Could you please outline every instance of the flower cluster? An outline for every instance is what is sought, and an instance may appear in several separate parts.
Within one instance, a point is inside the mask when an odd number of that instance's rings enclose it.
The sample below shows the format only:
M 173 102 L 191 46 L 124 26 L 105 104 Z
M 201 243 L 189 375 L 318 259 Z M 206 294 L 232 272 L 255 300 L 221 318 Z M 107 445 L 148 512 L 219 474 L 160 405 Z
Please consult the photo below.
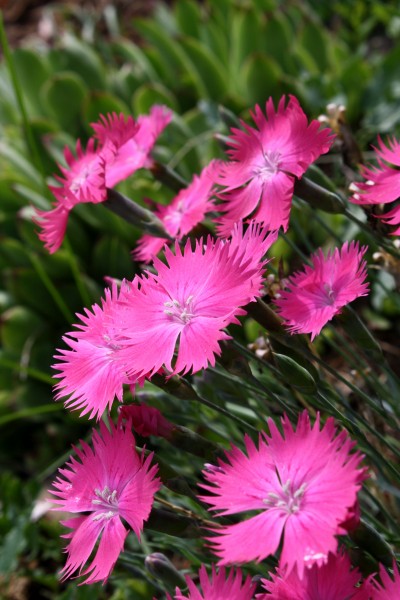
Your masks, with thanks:
M 171 248 L 162 238 L 144 234 L 133 253 L 134 259 L 152 264 L 133 279 L 107 289 L 101 302 L 77 315 L 79 322 L 63 338 L 64 346 L 56 356 L 56 399 L 65 398 L 65 406 L 97 420 L 112 409 L 115 398 L 122 404 L 118 425 L 100 423 L 100 431 L 94 431 L 92 448 L 84 441 L 59 474 L 51 491 L 58 509 L 76 515 L 62 522 L 68 529 L 67 562 L 62 572 L 64 580 L 78 571 L 90 583 L 107 580 L 128 536 L 124 520 L 139 538 L 161 484 L 151 455 L 137 454 L 131 426 L 142 436 L 159 435 L 168 444 L 177 428 L 153 407 L 123 405 L 124 390 L 149 381 L 194 374 L 215 364 L 226 340 L 230 339 L 229 325 L 239 325 L 248 305 L 262 299 L 267 252 L 278 238 L 278 228 L 287 229 L 295 183 L 318 157 L 329 150 L 334 135 L 316 121 L 309 123 L 296 98 L 282 98 L 276 110 L 271 98 L 266 102 L 266 116 L 258 105 L 251 114 L 257 128 L 242 123 L 242 129 L 232 129 L 227 161 L 211 161 L 167 206 L 158 206 L 154 213 L 174 243 Z M 320 600 L 360 600 L 394 598 L 400 584 L 397 569 L 392 580 L 382 569 L 380 576 L 364 581 L 339 544 L 338 536 L 346 535 L 359 521 L 358 493 L 367 474 L 360 454 L 346 431 L 338 431 L 331 416 L 325 421 L 318 413 L 312 425 L 307 411 L 302 412 L 295 428 L 285 413 L 280 428 L 268 418 L 269 433 L 261 432 L 257 443 L 246 434 L 243 449 L 234 444 L 216 464 L 206 464 L 200 499 L 217 516 L 235 515 L 234 521 L 208 527 L 206 542 L 220 561 L 208 574 L 203 564 L 196 580 L 186 576 L 187 591 L 176 588 L 174 600 Z M 54 210 L 36 216 L 43 230 L 39 236 L 51 253 L 61 245 L 70 210 L 80 202 L 105 202 L 108 190 L 139 169 L 152 167 L 151 149 L 172 116 L 165 107 L 153 107 L 150 114 L 137 119 L 111 114 L 92 124 L 94 135 L 84 149 L 78 141 L 75 155 L 67 149 L 59 187 L 51 188 L 56 200 Z M 311 257 L 311 263 L 288 278 L 286 287 L 274 299 L 280 317 L 291 333 L 311 333 L 311 341 L 344 306 L 368 292 L 365 246 L 348 242 L 325 255 L 321 248 Z M 227 572 L 225 565 L 263 560 L 272 555 L 278 556 L 279 566 L 268 578 L 264 568 L 260 587 L 238 568 Z M 388 182 L 376 174 L 370 198 L 381 201 Z M 195 229 L 207 217 L 213 221 L 218 235 L 199 236 Z M 390 150 L 381 145 L 381 158 L 396 165 L 398 145 L 393 141 Z M 358 200 L 370 192 L 360 183 Z M 365 168 L 364 172 L 371 180 L 376 173 Z M 386 214 L 397 224 L 397 214 Z M 381 165 L 386 177 L 390 168 Z

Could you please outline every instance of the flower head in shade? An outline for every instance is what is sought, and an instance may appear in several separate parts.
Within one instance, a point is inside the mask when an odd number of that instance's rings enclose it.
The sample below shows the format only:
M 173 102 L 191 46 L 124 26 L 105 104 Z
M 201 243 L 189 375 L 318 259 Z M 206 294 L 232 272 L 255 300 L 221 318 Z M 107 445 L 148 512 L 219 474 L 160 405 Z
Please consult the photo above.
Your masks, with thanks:
M 368 294 L 368 283 L 364 283 L 367 275 L 366 262 L 362 259 L 368 247 L 359 247 L 358 243 L 352 242 L 350 244 L 346 242 L 341 249 L 336 248 L 325 257 L 320 248 L 311 258 L 312 266 L 305 266 L 303 271 L 296 272 L 288 280 L 287 287 L 275 301 L 279 311 L 291 333 L 311 333 L 312 340 L 318 335 L 324 325 L 340 312 L 340 309 L 357 298 Z
M 400 167 L 400 144 L 395 138 L 389 139 L 386 147 L 381 138 L 378 138 L 379 148 L 374 148 L 377 155 L 378 167 L 368 166 L 361 166 L 361 174 L 367 181 L 352 184 L 350 190 L 356 193 L 349 199 L 352 203 L 363 205 L 386 204 L 391 203 L 400 198 L 400 172 L 397 167 Z M 393 209 L 382 215 L 375 215 L 389 225 L 396 226 L 400 225 L 400 206 L 396 205 Z M 400 235 L 400 227 L 397 227 L 392 233 L 392 235 Z M 396 169 L 388 165 L 395 165 Z
M 56 498 L 57 510 L 78 515 L 67 519 L 61 523 L 72 530 L 63 537 L 70 540 L 66 548 L 68 555 L 66 564 L 61 573 L 64 580 L 79 570 L 79 575 L 88 576 L 84 583 L 92 583 L 106 580 L 123 548 L 128 531 L 122 523 L 122 518 L 139 538 L 144 523 L 150 514 L 155 494 L 160 487 L 160 481 L 156 476 L 157 466 L 151 466 L 152 454 L 146 457 L 137 454 L 133 435 L 129 428 L 115 428 L 112 424 L 110 431 L 102 421 L 99 432 L 93 431 L 93 448 L 81 441 L 81 449 L 74 448 L 78 458 L 72 457 L 65 467 L 59 470 L 59 475 L 53 484 L 51 492 Z M 89 565 L 83 568 L 92 555 L 98 539 L 99 544 Z
M 197 225 L 203 220 L 207 212 L 211 211 L 214 207 L 212 196 L 214 189 L 214 175 L 218 167 L 218 161 L 213 161 L 203 169 L 199 176 L 195 175 L 192 181 L 187 188 L 181 190 L 168 206 L 159 205 L 154 212 L 161 221 L 162 221 L 167 232 L 172 238 L 180 239 L 187 234 Z M 146 234 L 142 236 L 138 242 L 138 247 L 134 250 L 133 255 L 136 260 L 148 262 L 161 250 L 165 243 L 165 238 L 160 238 Z
M 257 600 L 369 600 L 369 595 L 364 587 L 356 587 L 360 581 L 361 576 L 357 568 L 352 569 L 350 558 L 342 552 L 335 555 L 330 553 L 327 563 L 319 567 L 315 565 L 305 571 L 302 580 L 294 569 L 288 573 L 283 569 L 277 569 L 276 573 L 271 574 L 271 580 L 263 580 L 264 587 L 268 594 L 260 594 L 256 595 Z
M 85 314 L 78 315 L 82 323 L 76 325 L 76 330 L 64 336 L 63 341 L 68 345 L 69 349 L 58 349 L 59 354 L 54 357 L 60 361 L 52 367 L 60 371 L 56 376 L 60 381 L 54 386 L 57 391 L 56 400 L 69 395 L 65 403 L 66 407 L 74 409 L 83 409 L 81 415 L 89 413 L 90 419 L 95 416 L 99 419 L 107 407 L 110 409 L 115 396 L 122 402 L 123 384 L 131 384 L 135 382 L 126 375 L 126 367 L 118 358 L 120 347 L 120 330 L 116 310 L 118 295 L 118 288 L 114 285 L 112 289 L 107 289 L 101 306 L 94 304 L 91 311 L 85 308 Z
M 381 564 L 379 572 L 380 582 L 377 581 L 376 578 L 372 578 L 371 583 L 371 592 L 373 600 L 394 600 L 400 597 L 400 574 L 395 560 L 393 563 L 393 576 L 390 575 Z
M 162 437 L 169 438 L 175 426 L 163 416 L 161 412 L 157 409 L 144 403 L 140 404 L 122 405 L 119 411 L 119 421 L 128 419 L 131 423 L 134 430 L 143 437 L 147 437 L 151 435 Z
M 138 279 L 138 293 L 133 293 L 129 290 L 120 297 L 124 308 L 120 321 L 124 331 L 124 347 L 121 351 L 122 360 L 131 367 L 128 373 L 133 376 L 152 375 L 162 367 L 173 373 L 195 372 L 215 362 L 215 356 L 221 353 L 219 342 L 230 337 L 224 330 L 230 323 L 238 323 L 237 316 L 246 314 L 242 307 L 261 295 L 261 276 L 265 263 L 258 255 L 249 256 L 243 236 L 241 244 L 238 240 L 235 250 L 231 248 L 229 240 L 197 240 L 193 249 L 189 239 L 182 251 L 176 243 L 175 254 L 167 247 L 165 251 L 166 263 L 155 258 L 154 263 L 157 274 L 145 273 L 142 279 Z M 266 233 L 255 228 L 252 233 L 263 247 Z
M 264 432 L 260 435 L 258 448 L 249 437 L 245 437 L 246 454 L 235 446 L 226 454 L 227 462 L 220 460 L 217 467 L 208 467 L 204 473 L 207 483 L 201 486 L 211 494 L 199 497 L 221 515 L 235 514 L 247 511 L 258 511 L 258 514 L 233 525 L 223 525 L 209 540 L 215 553 L 220 557 L 220 564 L 241 563 L 255 560 L 259 561 L 276 552 L 282 542 L 281 567 L 289 572 L 295 568 L 302 579 L 305 568 L 310 568 L 315 564 L 320 566 L 326 563 L 330 552 L 336 552 L 337 546 L 336 536 L 345 532 L 343 525 L 354 505 L 366 471 L 358 466 L 362 458 L 359 452 L 351 452 L 354 445 L 344 430 L 338 434 L 331 417 L 320 430 L 319 415 L 313 428 L 306 413 L 300 415 L 295 432 L 286 416 L 282 418 L 283 435 L 270 418 L 269 425 L 270 435 Z
M 133 134 L 123 143 L 118 145 L 116 153 L 107 161 L 106 178 L 106 183 L 107 187 L 111 188 L 128 177 L 141 168 L 150 168 L 153 163 L 151 156 L 151 152 L 159 136 L 172 119 L 172 111 L 166 107 L 161 105 L 156 105 L 151 108 L 149 115 L 140 115 L 137 120 L 137 126 Z M 115 129 L 114 122 L 107 123 L 103 122 L 95 127 L 97 140 L 103 145 Z
M 286 100 L 283 95 L 276 111 L 271 97 L 266 104 L 266 117 L 258 105 L 251 114 L 257 128 L 252 127 L 242 122 L 243 129 L 233 128 L 228 154 L 231 160 L 223 165 L 215 181 L 224 187 L 220 196 L 223 203 L 219 208 L 225 213 L 220 217 L 219 230 L 222 235 L 228 235 L 236 221 L 250 217 L 263 224 L 271 230 L 278 230 L 281 226 L 286 230 L 288 225 L 295 178 L 301 177 L 310 165 L 322 154 L 328 152 L 334 137 L 328 128 L 320 129 L 320 123 L 314 119 L 309 125 L 307 119 L 296 98 L 291 95 L 286 106 Z
M 199 569 L 199 575 L 201 591 L 199 591 L 190 577 L 186 577 L 188 588 L 188 595 L 183 595 L 181 591 L 177 588 L 174 595 L 175 600 L 251 600 L 256 586 L 253 584 L 249 575 L 243 582 L 242 574 L 240 569 L 232 570 L 226 575 L 225 569 L 221 568 L 218 573 L 213 565 L 210 579 L 204 565 Z

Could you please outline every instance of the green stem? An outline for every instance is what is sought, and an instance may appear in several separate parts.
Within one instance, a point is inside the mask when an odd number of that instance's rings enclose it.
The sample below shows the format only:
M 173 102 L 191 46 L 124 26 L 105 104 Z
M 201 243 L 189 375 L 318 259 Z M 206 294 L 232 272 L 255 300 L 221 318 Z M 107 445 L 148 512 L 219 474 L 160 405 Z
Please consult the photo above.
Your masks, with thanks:
M 21 410 L 15 413 L 8 414 L 0 418 L 0 426 L 2 426 L 16 420 L 29 418 L 35 416 L 58 411 L 64 408 L 62 404 L 47 404 L 36 407 Z
M 75 254 L 74 254 L 67 236 L 64 236 L 64 249 L 66 249 L 67 255 L 71 270 L 73 276 L 78 290 L 84 305 L 88 307 L 91 305 L 92 301 L 80 271 L 78 265 Z
M 45 271 L 37 256 L 31 252 L 30 259 L 34 267 L 37 274 L 46 288 L 55 303 L 63 315 L 70 324 L 74 322 L 74 316 L 64 301 L 61 295 Z
M 0 357 L 0 365 L 9 368 L 13 370 L 19 371 L 25 375 L 25 374 L 32 378 L 43 382 L 48 384 L 53 385 L 54 381 L 51 376 L 31 367 L 26 367 L 15 361 L 6 358 Z

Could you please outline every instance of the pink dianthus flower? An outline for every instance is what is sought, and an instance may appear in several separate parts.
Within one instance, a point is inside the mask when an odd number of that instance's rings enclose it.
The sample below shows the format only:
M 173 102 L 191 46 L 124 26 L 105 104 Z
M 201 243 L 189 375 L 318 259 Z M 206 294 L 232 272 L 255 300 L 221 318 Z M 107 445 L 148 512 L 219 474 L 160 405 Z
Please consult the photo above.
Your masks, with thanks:
M 201 591 L 199 591 L 190 577 L 186 577 L 188 589 L 188 595 L 183 595 L 179 588 L 176 588 L 174 600 L 251 600 L 256 586 L 252 584 L 250 576 L 247 576 L 244 582 L 242 580 L 242 574 L 240 569 L 230 571 L 226 577 L 225 569 L 221 568 L 218 574 L 213 564 L 212 569 L 211 579 L 208 577 L 206 569 L 203 564 L 199 571 L 199 575 Z
M 394 137 L 388 140 L 388 148 L 379 136 L 378 140 L 379 148 L 374 148 L 377 156 L 378 167 L 368 166 L 361 165 L 361 174 L 367 181 L 354 183 L 350 187 L 351 191 L 355 192 L 350 201 L 356 204 L 364 205 L 385 204 L 391 203 L 400 198 L 400 171 L 390 166 L 390 164 L 400 168 L 400 144 Z M 390 225 L 395 226 L 400 225 L 400 205 L 397 205 L 391 210 L 382 215 L 374 215 Z M 400 235 L 400 227 L 397 227 L 392 233 L 392 235 Z
M 393 576 L 392 578 L 382 565 L 380 565 L 379 575 L 381 582 L 379 583 L 376 578 L 372 578 L 371 583 L 372 600 L 394 600 L 400 598 L 400 574 L 395 560 L 393 563 Z
M 106 187 L 108 183 L 106 175 L 107 165 L 115 162 L 115 156 L 120 146 L 125 144 L 128 139 L 136 134 L 138 127 L 132 117 L 126 117 L 113 113 L 101 118 L 101 126 L 106 132 L 99 143 L 93 137 L 89 139 L 86 149 L 82 148 L 81 142 L 77 140 L 75 156 L 67 146 L 64 150 L 64 156 L 67 167 L 59 166 L 63 176 L 55 176 L 61 186 L 50 186 L 51 191 L 55 197 L 54 209 L 50 211 L 43 211 L 37 210 L 34 222 L 42 228 L 39 237 L 43 242 L 50 253 L 57 251 L 61 245 L 65 234 L 69 213 L 78 203 L 99 203 L 105 201 L 107 196 Z
M 151 156 L 151 152 L 158 138 L 165 128 L 170 122 L 172 118 L 172 111 L 165 106 L 159 105 L 154 105 L 151 109 L 149 115 L 140 115 L 137 120 L 137 126 L 135 132 L 123 144 L 119 144 L 116 153 L 107 161 L 106 174 L 106 183 L 107 187 L 111 188 L 128 177 L 141 168 L 151 168 L 153 164 Z M 92 124 L 92 126 L 95 130 L 97 138 L 102 145 L 116 129 L 113 123 L 104 123 Z
M 341 249 L 336 248 L 325 257 L 321 248 L 311 258 L 312 266 L 306 265 L 303 271 L 295 272 L 288 280 L 287 287 L 275 301 L 279 311 L 291 333 L 311 333 L 312 340 L 319 334 L 323 326 L 335 316 L 340 313 L 340 309 L 357 298 L 368 294 L 369 289 L 365 279 L 367 275 L 366 268 L 366 262 L 362 259 L 367 249 L 366 245 L 360 248 L 358 243 L 352 242 L 345 242 Z
M 61 572 L 63 580 L 69 577 L 79 568 L 79 575 L 88 576 L 84 583 L 105 582 L 123 548 L 128 532 L 120 519 L 125 520 L 139 538 L 144 522 L 148 519 L 154 499 L 154 495 L 160 487 L 160 480 L 156 477 L 157 465 L 151 466 L 152 456 L 138 455 L 135 449 L 135 440 L 129 427 L 116 429 L 111 423 L 110 431 L 102 421 L 99 432 L 93 431 L 93 450 L 86 442 L 81 442 L 81 449 L 74 448 L 78 458 L 71 457 L 65 468 L 59 469 L 59 475 L 53 484 L 51 492 L 57 499 L 53 501 L 59 506 L 55 510 L 81 515 L 70 518 L 61 523 L 72 530 L 63 537 L 70 540 L 66 548 L 68 555 L 66 564 Z M 84 565 L 89 559 L 99 538 L 98 548 L 90 564 L 84 570 Z
M 224 187 L 220 196 L 223 203 L 219 207 L 224 213 L 219 220 L 219 231 L 221 235 L 227 236 L 236 222 L 247 217 L 251 217 L 271 230 L 278 230 L 281 226 L 286 230 L 288 225 L 295 179 L 301 177 L 310 165 L 322 154 L 328 152 L 334 137 L 328 128 L 320 129 L 320 123 L 314 119 L 309 125 L 307 119 L 296 98 L 290 95 L 287 106 L 283 95 L 276 111 L 271 97 L 266 104 L 266 117 L 258 105 L 251 114 L 256 125 L 256 129 L 241 121 L 243 129 L 233 128 L 230 143 L 231 148 L 228 152 L 231 162 L 223 163 L 215 181 Z
M 369 600 L 370 596 L 364 586 L 356 587 L 360 581 L 361 575 L 357 568 L 352 569 L 350 560 L 347 554 L 342 552 L 336 555 L 330 553 L 327 563 L 319 567 L 315 564 L 304 572 L 304 577 L 300 579 L 296 569 L 288 573 L 283 569 L 278 568 L 275 574 L 271 574 L 272 580 L 263 580 L 264 587 L 268 594 L 260 594 L 256 595 L 257 600 Z
M 255 560 L 259 561 L 276 552 L 281 543 L 282 549 L 280 560 L 281 567 L 289 572 L 296 568 L 301 580 L 305 568 L 311 568 L 314 564 L 321 566 L 327 562 L 329 553 L 337 550 L 337 535 L 346 533 L 343 525 L 353 508 L 366 471 L 358 466 L 363 456 L 358 452 L 350 453 L 355 444 L 344 430 L 338 435 L 331 417 L 320 431 L 319 415 L 313 428 L 307 414 L 303 412 L 299 417 L 296 432 L 285 415 L 282 420 L 283 435 L 272 420 L 268 421 L 270 435 L 264 432 L 260 434 L 258 448 L 249 437 L 245 436 L 246 454 L 234 445 L 226 454 L 227 462 L 219 460 L 218 466 L 210 466 L 203 472 L 208 483 L 200 485 L 211 494 L 199 497 L 221 515 L 227 515 L 250 511 L 259 511 L 257 515 L 248 518 L 237 524 L 223 526 L 214 530 L 215 536 L 208 539 L 214 551 L 220 558 L 219 564 L 241 563 Z
M 70 332 L 63 337 L 63 341 L 68 345 L 70 349 L 58 349 L 59 354 L 54 357 L 60 361 L 52 367 L 61 372 L 55 376 L 60 380 L 55 386 L 57 400 L 69 394 L 64 406 L 74 409 L 82 409 L 81 417 L 90 412 L 90 418 L 96 416 L 99 420 L 107 406 L 109 410 L 115 397 L 122 402 L 123 390 L 123 385 L 136 383 L 126 375 L 126 365 L 118 359 L 120 348 L 120 331 L 116 309 L 118 297 L 118 288 L 114 285 L 112 289 L 105 289 L 105 295 L 101 307 L 95 303 L 92 307 L 92 311 L 85 309 L 85 314 L 76 316 L 80 317 L 81 323 L 76 325 L 76 331 Z
M 266 250 L 268 243 L 275 240 L 258 227 L 253 227 L 247 236 L 242 234 L 241 241 L 237 240 L 233 249 L 230 241 L 207 239 L 206 244 L 202 239 L 197 240 L 193 249 L 189 239 L 182 251 L 176 242 L 175 255 L 169 248 L 165 249 L 165 263 L 156 258 L 154 264 L 157 275 L 147 272 L 137 280 L 138 291 L 127 290 L 120 299 L 125 309 L 120 313 L 120 323 L 124 330 L 123 348 L 120 355 L 126 365 L 131 365 L 128 374 L 135 377 L 155 374 L 162 366 L 174 374 L 199 370 L 215 363 L 215 356 L 221 353 L 219 342 L 230 337 L 224 330 L 230 323 L 238 323 L 237 316 L 245 314 L 244 306 L 261 295 L 261 277 L 265 263 L 259 254 L 250 255 L 247 248 L 253 245 L 252 237 L 256 238 L 260 247 Z
M 218 161 L 213 161 L 203 169 L 199 176 L 194 175 L 192 182 L 184 189 L 182 189 L 169 205 L 165 206 L 160 205 L 156 207 L 155 213 L 159 219 L 163 222 L 165 229 L 170 236 L 179 240 L 203 220 L 207 212 L 211 211 L 214 207 L 214 202 L 212 196 L 214 189 L 214 174 L 218 166 Z M 139 239 L 137 248 L 134 250 L 133 255 L 136 260 L 148 262 L 162 249 L 166 241 L 165 238 L 160 238 L 146 234 Z

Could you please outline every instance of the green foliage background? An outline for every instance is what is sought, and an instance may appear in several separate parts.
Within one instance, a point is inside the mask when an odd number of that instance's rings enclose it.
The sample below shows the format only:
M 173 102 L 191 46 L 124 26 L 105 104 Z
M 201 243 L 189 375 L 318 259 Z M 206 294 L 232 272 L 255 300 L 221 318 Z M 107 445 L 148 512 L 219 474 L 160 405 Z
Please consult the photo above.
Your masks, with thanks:
M 159 102 L 173 108 L 174 118 L 157 145 L 155 157 L 188 180 L 215 156 L 224 157 L 219 139 L 229 134 L 230 112 L 247 119 L 250 108 L 272 96 L 276 102 L 283 93 L 295 93 L 309 117 L 318 117 L 330 102 L 346 105 L 348 123 L 363 151 L 380 134 L 400 135 L 400 20 L 397 3 L 357 1 L 307 2 L 268 0 L 176 0 L 171 7 L 159 3 L 152 16 L 135 20 L 124 38 L 123 19 L 108 19 L 108 35 L 100 35 L 91 14 L 82 13 L 80 23 L 65 20 L 61 35 L 50 46 L 40 41 L 12 50 L 12 59 L 26 112 L 26 120 L 18 102 L 7 59 L 0 64 L 0 429 L 0 597 L 11 598 L 18 583 L 28 598 L 77 598 L 149 599 L 164 586 L 143 569 L 144 556 L 162 550 L 181 567 L 194 571 L 208 556 L 200 540 L 192 540 L 193 527 L 168 533 L 146 529 L 141 546 L 130 536 L 126 551 L 107 586 L 60 585 L 56 575 L 63 563 L 58 518 L 48 515 L 34 522 L 32 509 L 70 453 L 70 444 L 90 435 L 91 424 L 53 402 L 51 371 L 54 352 L 82 309 L 101 298 L 105 275 L 133 278 L 137 268 L 129 254 L 141 232 L 98 205 L 79 205 L 70 216 L 67 240 L 60 251 L 50 257 L 38 239 L 31 221 L 33 207 L 49 209 L 52 198 L 47 188 L 62 159 L 62 148 L 90 135 L 89 123 L 108 110 L 137 115 Z M 230 442 L 241 443 L 243 432 L 262 428 L 265 416 L 277 416 L 285 408 L 293 419 L 304 406 L 336 417 L 358 442 L 371 468 L 371 478 L 362 495 L 364 517 L 370 530 L 365 540 L 352 542 L 353 557 L 366 573 L 376 569 L 376 560 L 391 560 L 387 542 L 394 548 L 399 541 L 399 442 L 397 437 L 399 410 L 398 345 L 400 302 L 398 293 L 399 253 L 370 225 L 361 226 L 344 215 L 323 213 L 296 199 L 289 233 L 276 244 L 273 254 L 281 259 L 284 272 L 291 273 L 316 247 L 354 238 L 370 245 L 369 262 L 376 251 L 382 254 L 370 272 L 372 292 L 369 301 L 362 301 L 340 323 L 327 327 L 316 342 L 317 358 L 286 337 L 272 340 L 276 355 L 272 362 L 260 361 L 254 366 L 257 383 L 248 383 L 240 371 L 232 375 L 232 364 L 219 365 L 190 380 L 195 391 L 215 407 L 180 399 L 149 385 L 142 393 L 170 419 L 227 448 Z M 168 445 L 164 440 L 150 440 L 160 460 L 185 479 L 195 492 L 203 461 Z M 140 171 L 118 188 L 138 202 L 147 197 L 167 204 L 174 193 L 145 171 Z M 308 175 L 346 196 L 348 169 L 337 152 L 330 161 Z M 232 328 L 243 353 L 263 330 L 249 317 L 242 328 Z M 207 512 L 186 496 L 163 491 L 164 500 L 208 518 Z M 349 210 L 362 221 L 362 211 Z M 231 417 L 216 412 L 225 408 Z M 278 259 L 271 266 L 278 273 Z

